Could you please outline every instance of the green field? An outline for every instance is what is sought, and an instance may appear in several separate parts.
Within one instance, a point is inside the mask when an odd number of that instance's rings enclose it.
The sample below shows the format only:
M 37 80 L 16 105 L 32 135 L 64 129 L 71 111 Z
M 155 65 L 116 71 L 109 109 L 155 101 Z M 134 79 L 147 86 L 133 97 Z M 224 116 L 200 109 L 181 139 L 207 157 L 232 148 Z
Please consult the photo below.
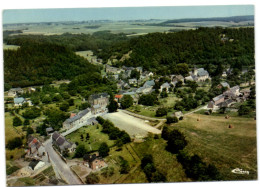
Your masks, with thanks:
M 184 120 L 172 126 L 173 129 L 178 129 L 184 133 L 188 141 L 188 145 L 185 149 L 189 152 L 197 154 L 202 157 L 205 162 L 214 164 L 220 171 L 224 180 L 252 180 L 257 178 L 256 136 L 256 121 L 252 118 L 232 117 L 228 119 L 225 119 L 225 115 L 219 116 L 210 116 L 198 114 L 192 114 L 184 118 Z M 240 175 L 231 173 L 231 169 L 240 168 L 250 172 L 250 175 Z M 233 126 L 233 128 L 228 128 L 229 124 Z
M 178 129 L 183 132 L 188 142 L 188 146 L 184 149 L 190 154 L 197 154 L 208 164 L 214 164 L 219 171 L 223 180 L 255 180 L 257 176 L 256 137 L 256 121 L 253 119 L 237 117 L 232 117 L 226 120 L 224 116 L 211 116 L 196 114 L 191 114 L 178 123 L 170 126 L 170 129 Z M 177 161 L 176 156 L 165 150 L 166 141 L 161 138 L 155 140 L 151 134 L 143 143 L 132 143 L 124 145 L 122 151 L 116 151 L 116 147 L 113 147 L 110 152 L 110 156 L 106 157 L 106 161 L 110 167 L 114 167 L 115 173 L 112 177 L 108 178 L 103 177 L 99 171 L 100 183 L 145 183 L 147 180 L 140 166 L 140 160 L 142 159 L 143 155 L 148 153 L 153 155 L 155 166 L 158 170 L 166 176 L 168 182 L 185 182 L 192 181 L 192 179 L 187 178 L 181 164 Z M 118 158 L 119 155 L 123 156 L 129 163 L 131 167 L 129 174 L 119 175 Z M 231 173 L 231 170 L 236 168 L 240 168 L 245 171 L 249 171 L 250 175 L 242 175 Z M 234 128 L 227 128 L 231 124 Z
M 106 142 L 107 143 L 109 147 L 113 146 L 114 142 L 113 140 L 109 140 L 109 138 L 107 134 L 101 132 L 102 128 L 100 125 L 89 125 L 90 126 L 85 126 L 70 134 L 66 136 L 66 138 L 75 143 L 76 142 L 78 142 L 78 144 L 83 144 L 88 151 L 96 151 L 98 150 L 100 145 L 102 142 Z M 87 142 L 86 139 L 86 134 L 89 133 L 90 138 Z M 84 136 L 83 140 L 81 140 L 81 134 Z M 97 127 L 98 126 L 98 130 Z
M 5 145 L 6 145 L 8 141 L 16 137 L 21 137 L 25 135 L 25 134 L 22 130 L 22 126 L 17 127 L 13 127 L 12 123 L 14 116 L 13 116 L 8 112 L 6 112 L 5 115 Z M 13 150 L 10 150 L 6 149 L 6 157 L 8 161 L 12 156 L 14 158 L 12 159 L 17 159 L 21 157 L 24 153 L 24 149 L 22 148 L 17 148 Z

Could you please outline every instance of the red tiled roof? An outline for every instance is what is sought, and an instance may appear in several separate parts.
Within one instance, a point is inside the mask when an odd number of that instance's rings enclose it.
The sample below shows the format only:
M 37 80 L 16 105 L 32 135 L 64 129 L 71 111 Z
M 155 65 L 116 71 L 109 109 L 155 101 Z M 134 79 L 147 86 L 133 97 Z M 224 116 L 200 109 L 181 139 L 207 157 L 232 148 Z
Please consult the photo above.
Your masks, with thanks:
M 38 141 L 35 137 L 33 140 L 33 143 L 37 143 Z
M 121 99 L 123 96 L 124 95 L 115 95 L 115 98 Z
M 75 115 L 76 117 L 76 113 L 71 113 L 70 118 L 74 117 Z

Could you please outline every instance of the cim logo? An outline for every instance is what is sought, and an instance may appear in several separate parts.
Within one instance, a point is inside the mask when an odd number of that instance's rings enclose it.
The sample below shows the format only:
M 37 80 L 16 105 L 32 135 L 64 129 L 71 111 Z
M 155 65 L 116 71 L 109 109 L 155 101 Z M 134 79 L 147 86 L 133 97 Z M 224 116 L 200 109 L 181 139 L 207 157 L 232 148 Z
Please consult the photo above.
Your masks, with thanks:
M 242 169 L 238 168 L 234 169 L 230 172 L 237 174 L 245 174 L 249 175 L 249 171 L 243 171 Z

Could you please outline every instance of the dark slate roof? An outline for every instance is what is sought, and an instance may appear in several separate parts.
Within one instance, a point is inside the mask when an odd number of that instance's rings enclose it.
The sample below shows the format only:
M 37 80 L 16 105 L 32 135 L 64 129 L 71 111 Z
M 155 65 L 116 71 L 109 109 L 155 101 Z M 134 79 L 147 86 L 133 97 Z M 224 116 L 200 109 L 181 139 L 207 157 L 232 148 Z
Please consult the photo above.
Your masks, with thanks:
M 46 132 L 50 132 L 54 130 L 53 129 L 52 127 L 48 127 L 47 129 L 46 127 Z
M 99 94 L 94 94 L 90 96 L 90 99 L 97 99 L 102 97 L 106 97 L 110 96 L 106 93 L 101 93 Z
M 217 101 L 225 97 L 221 94 L 222 95 L 217 96 L 213 98 L 213 101 Z
M 61 136 L 56 140 L 57 145 L 59 145 L 59 146 L 63 144 L 65 142 L 65 138 Z
M 69 118 L 64 122 L 68 123 L 71 123 L 75 121 L 76 121 L 81 118 L 89 112 L 91 111 L 87 108 L 87 109 L 84 110 L 79 112 L 77 115 L 71 118 Z
M 14 98 L 14 103 L 17 104 L 23 103 L 25 100 L 23 97 L 18 97 L 20 98 Z
M 56 130 L 52 135 L 52 139 L 56 141 L 57 139 L 60 135 Z
M 34 160 L 30 162 L 29 165 L 34 171 L 35 166 L 41 161 L 35 160 Z
M 151 81 L 146 81 L 144 85 L 142 86 L 154 86 L 155 84 L 154 80 L 149 80 Z
M 204 71 L 204 68 L 200 68 L 196 71 L 198 72 L 198 76 L 204 76 L 208 75 L 208 73 L 205 69 Z

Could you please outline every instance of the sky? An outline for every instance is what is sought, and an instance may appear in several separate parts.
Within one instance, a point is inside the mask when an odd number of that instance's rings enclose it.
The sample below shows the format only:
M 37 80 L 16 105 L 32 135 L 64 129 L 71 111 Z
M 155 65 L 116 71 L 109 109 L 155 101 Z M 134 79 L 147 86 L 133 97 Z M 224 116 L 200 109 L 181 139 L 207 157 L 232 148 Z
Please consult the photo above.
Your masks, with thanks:
M 77 8 L 55 9 L 19 9 L 3 10 L 3 23 L 17 23 L 40 22 L 72 21 L 102 20 L 124 20 L 147 19 L 168 19 L 191 18 L 220 17 L 224 17 L 244 15 L 254 15 L 254 5 L 226 5 L 224 6 L 189 6 L 155 7 L 130 7 L 108 8 Z

